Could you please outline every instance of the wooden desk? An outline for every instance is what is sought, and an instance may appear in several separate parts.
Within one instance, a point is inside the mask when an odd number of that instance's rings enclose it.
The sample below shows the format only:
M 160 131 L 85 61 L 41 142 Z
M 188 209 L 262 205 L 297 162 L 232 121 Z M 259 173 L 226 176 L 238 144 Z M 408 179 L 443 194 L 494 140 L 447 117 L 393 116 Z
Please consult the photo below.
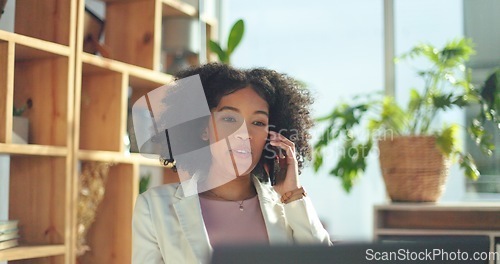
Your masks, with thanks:
M 391 203 L 393 204 L 380 205 L 374 206 L 374 239 L 381 240 L 427 236 L 483 236 L 489 237 L 490 243 L 490 252 L 498 251 L 500 240 L 500 203 Z M 492 259 L 489 263 L 495 263 Z M 500 263 L 498 259 L 496 263 Z

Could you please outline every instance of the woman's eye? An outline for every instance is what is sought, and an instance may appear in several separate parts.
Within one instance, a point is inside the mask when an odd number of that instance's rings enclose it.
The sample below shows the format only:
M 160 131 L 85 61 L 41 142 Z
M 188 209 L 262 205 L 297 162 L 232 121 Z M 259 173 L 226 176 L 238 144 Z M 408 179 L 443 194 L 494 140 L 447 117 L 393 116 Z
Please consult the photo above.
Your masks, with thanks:
M 236 122 L 235 118 L 231 117 L 223 117 L 222 120 L 228 122 Z
M 266 124 L 262 122 L 258 121 L 254 122 L 255 125 L 260 126 L 266 126 Z

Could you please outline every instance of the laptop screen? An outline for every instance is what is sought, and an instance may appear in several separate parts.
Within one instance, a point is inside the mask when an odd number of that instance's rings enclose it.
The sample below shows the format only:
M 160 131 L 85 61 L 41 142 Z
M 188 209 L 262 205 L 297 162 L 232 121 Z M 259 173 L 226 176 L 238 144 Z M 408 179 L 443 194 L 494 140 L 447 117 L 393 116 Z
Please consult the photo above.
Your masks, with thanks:
M 488 263 L 489 237 L 485 236 L 454 236 L 452 237 L 415 237 L 411 239 L 395 239 L 372 243 L 337 242 L 331 247 L 320 245 L 245 246 L 230 246 L 215 248 L 212 258 L 212 264 L 242 264 L 301 263 L 364 263 L 379 262 L 390 263 L 415 262 L 426 263 L 430 262 L 441 263 Z

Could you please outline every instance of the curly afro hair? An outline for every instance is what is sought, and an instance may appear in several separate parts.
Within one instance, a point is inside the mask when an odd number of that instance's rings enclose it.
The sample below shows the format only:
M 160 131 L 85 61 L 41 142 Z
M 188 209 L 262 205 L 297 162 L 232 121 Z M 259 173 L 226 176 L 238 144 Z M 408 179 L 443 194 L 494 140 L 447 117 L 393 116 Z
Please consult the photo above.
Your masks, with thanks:
M 249 86 L 261 97 L 269 104 L 269 129 L 280 133 L 290 139 L 295 145 L 299 171 L 300 174 L 306 160 L 311 161 L 311 147 L 309 143 L 311 137 L 309 130 L 313 125 L 313 121 L 310 115 L 310 110 L 313 100 L 308 90 L 303 88 L 299 83 L 288 75 L 279 73 L 275 71 L 262 68 L 258 68 L 247 70 L 237 69 L 227 65 L 218 63 L 211 63 L 189 68 L 177 73 L 175 77 L 177 80 L 198 74 L 200 78 L 207 101 L 209 109 L 211 110 L 217 107 L 222 97 Z M 208 124 L 208 119 L 200 126 L 198 132 L 201 132 L 204 127 Z M 268 178 L 259 178 L 265 182 Z M 265 155 L 262 155 L 261 162 Z

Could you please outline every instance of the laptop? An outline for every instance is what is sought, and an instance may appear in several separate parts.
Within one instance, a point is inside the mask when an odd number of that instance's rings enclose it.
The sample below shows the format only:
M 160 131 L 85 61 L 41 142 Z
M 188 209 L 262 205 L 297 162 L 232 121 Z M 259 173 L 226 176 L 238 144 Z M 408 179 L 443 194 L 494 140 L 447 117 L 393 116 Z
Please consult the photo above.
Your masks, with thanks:
M 331 247 L 320 245 L 291 245 L 269 246 L 260 245 L 246 246 L 227 246 L 215 248 L 212 257 L 212 264 L 270 264 L 283 263 L 287 264 L 296 263 L 318 264 L 329 263 L 371 263 L 375 262 L 392 263 L 466 263 L 488 263 L 488 259 L 483 259 L 489 250 L 489 236 L 453 236 L 451 237 L 428 237 L 394 238 L 372 243 L 354 242 L 337 242 Z

